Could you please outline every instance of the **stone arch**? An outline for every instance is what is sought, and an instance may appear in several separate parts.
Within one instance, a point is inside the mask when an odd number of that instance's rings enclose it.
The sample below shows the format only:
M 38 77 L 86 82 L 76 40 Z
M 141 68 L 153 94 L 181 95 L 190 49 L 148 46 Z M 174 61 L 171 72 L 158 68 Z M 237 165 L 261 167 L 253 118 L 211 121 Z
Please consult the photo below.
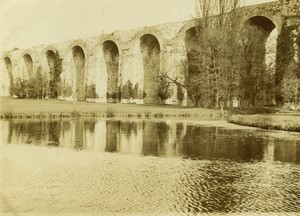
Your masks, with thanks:
M 80 39 L 81 40 L 75 40 L 68 45 L 64 50 L 63 57 L 65 57 L 69 55 L 71 50 L 72 53 L 72 49 L 76 46 L 80 47 L 82 49 L 86 59 L 87 58 L 88 58 L 89 53 L 90 55 L 90 50 L 87 45 L 84 41 Z
M 251 24 L 254 25 L 260 26 L 264 28 L 265 28 L 265 30 L 272 28 L 276 28 L 279 32 L 281 30 L 282 22 L 282 17 L 280 16 L 275 15 L 272 13 L 264 12 L 262 13 L 258 12 L 253 12 L 255 13 L 250 13 L 245 16 L 242 21 L 243 25 Z
M 140 42 L 140 40 L 143 36 L 147 35 L 151 35 L 155 37 L 158 42 L 159 46 L 160 49 L 162 50 L 165 43 L 165 40 L 163 36 L 162 32 L 155 28 L 151 27 L 145 27 L 145 28 L 140 31 L 139 31 L 135 34 L 134 35 L 126 44 L 130 46 L 134 46 L 137 42 L 137 41 Z M 135 44 L 134 45 L 130 45 L 133 44 Z
M 141 38 L 144 38 L 146 36 L 153 36 L 157 41 L 160 49 L 163 49 L 164 41 L 164 39 L 161 32 L 159 30 L 152 28 L 147 28 L 147 26 L 144 30 L 137 33 L 137 38 L 139 38 L 141 42 Z
M 48 50 L 45 52 L 46 60 L 47 58 L 47 62 L 49 69 L 50 74 L 51 72 L 53 73 L 54 68 L 56 59 L 55 58 L 55 52 L 52 50 Z
M 197 45 L 199 42 L 199 38 L 197 36 L 197 31 L 196 27 L 192 27 L 188 29 L 185 32 L 184 40 L 185 42 L 187 52 L 190 52 L 192 50 L 197 49 Z
M 104 57 L 106 67 L 107 81 L 107 101 L 110 102 L 117 102 L 118 97 L 119 93 L 119 50 L 117 45 L 114 41 L 110 40 L 106 40 L 102 45 L 102 49 Z
M 4 57 L 4 59 L 3 59 L 5 64 L 5 68 L 6 67 L 9 80 L 8 79 L 9 83 L 9 96 L 12 96 L 13 94 L 13 83 L 14 85 L 13 76 L 13 65 L 11 59 L 8 57 Z
M 274 102 L 275 94 L 275 66 L 273 75 L 268 72 L 269 68 L 266 67 L 266 55 L 267 51 L 266 47 L 266 43 L 271 33 L 276 27 L 276 23 L 271 19 L 267 16 L 255 15 L 248 18 L 244 23 L 242 27 L 242 35 L 243 51 L 242 55 L 243 57 L 242 62 L 245 62 L 242 78 L 241 87 L 241 106 L 258 106 L 269 105 Z M 276 48 L 273 49 L 276 51 Z
M 58 50 L 55 46 L 51 45 L 50 45 L 46 47 L 45 47 L 41 53 L 41 57 L 42 57 L 47 53 L 45 52 L 52 51 L 54 53 L 58 52 Z
M 248 25 L 255 26 L 259 27 L 262 32 L 262 30 L 265 31 L 267 33 L 271 33 L 271 32 L 275 27 L 276 29 L 276 25 L 273 20 L 266 16 L 251 16 L 253 17 L 249 17 L 245 22 L 244 25 Z
M 33 60 L 31 55 L 27 53 L 26 53 L 22 56 L 23 60 L 23 61 L 25 65 L 26 74 L 28 78 L 32 77 L 34 75 L 33 66 Z
M 75 68 L 75 74 L 74 74 L 76 78 L 75 83 L 76 88 L 75 89 L 75 96 L 78 101 L 84 101 L 85 99 L 85 66 L 86 56 L 83 49 L 79 46 L 77 45 L 72 47 L 72 52 L 73 60 Z
M 159 102 L 158 93 L 159 76 L 161 71 L 160 70 L 161 61 L 160 58 L 161 46 L 158 39 L 153 35 L 151 34 L 144 34 L 140 39 L 140 50 L 142 58 L 144 75 L 144 81 L 143 83 L 144 91 L 146 95 L 144 99 L 144 103 L 155 103 Z
M 191 21 L 187 21 L 179 31 L 177 37 L 177 38 L 181 40 L 185 40 L 186 36 L 187 36 L 187 32 L 191 30 L 192 29 L 196 29 L 194 28 L 198 25 L 197 24 L 194 20 L 189 20 Z

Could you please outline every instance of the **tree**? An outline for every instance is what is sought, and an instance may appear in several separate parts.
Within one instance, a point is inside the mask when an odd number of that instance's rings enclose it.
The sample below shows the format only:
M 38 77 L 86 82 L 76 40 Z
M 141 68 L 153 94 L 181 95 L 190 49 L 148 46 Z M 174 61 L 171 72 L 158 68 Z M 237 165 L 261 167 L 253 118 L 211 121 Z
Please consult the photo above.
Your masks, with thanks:
M 62 72 L 62 59 L 60 56 L 58 50 L 54 55 L 54 67 L 50 68 L 50 83 L 49 81 L 50 97 L 53 98 L 58 98 L 59 94 L 60 96 L 64 90 L 62 88 L 62 82 L 60 76 L 60 75 Z
M 14 95 L 18 96 L 18 98 L 27 98 L 40 99 L 44 98 L 47 94 L 48 90 L 48 80 L 46 76 L 43 72 L 41 66 L 39 66 L 33 76 L 28 79 L 25 79 L 20 77 L 16 79 L 16 83 L 15 83 L 13 91 Z
M 290 103 L 296 104 L 298 103 L 298 99 L 300 96 L 300 75 L 299 73 L 300 69 L 298 65 L 297 65 L 295 61 L 293 61 L 288 65 L 287 70 L 287 71 L 284 75 L 283 80 L 281 85 L 281 89 L 284 103 L 285 102 L 286 103 L 292 102 Z
M 291 26 L 283 25 L 280 33 L 278 37 L 278 41 L 277 48 L 279 51 L 276 56 L 276 74 L 275 78 L 276 86 L 276 102 L 279 106 L 283 106 L 284 104 L 289 102 L 298 103 L 300 95 L 299 96 L 300 65 L 300 29 L 296 26 Z
M 275 89 L 275 75 L 274 64 L 266 66 L 266 49 L 265 44 L 272 28 L 272 22 L 268 28 L 258 26 L 260 20 L 250 19 L 244 23 L 239 22 L 242 15 L 238 9 L 239 4 L 239 0 L 230 0 L 226 1 L 218 0 L 198 0 L 198 14 L 202 16 L 197 20 L 197 26 L 189 30 L 186 37 L 186 42 L 188 53 L 188 58 L 189 72 L 186 77 L 186 86 L 189 98 L 192 100 L 195 106 L 212 107 L 218 108 L 220 105 L 231 106 L 233 99 L 238 98 L 243 106 L 250 106 L 265 105 L 273 100 Z
M 263 105 L 266 103 L 267 87 L 271 87 L 268 81 L 270 77 L 267 76 L 267 68 L 265 62 L 265 56 L 266 50 L 265 46 L 260 46 L 262 41 L 264 45 L 267 38 L 268 32 L 259 27 L 252 25 L 246 25 L 243 32 L 244 37 L 242 43 L 241 63 L 240 66 L 241 70 L 240 75 L 240 96 L 243 106 L 252 106 Z
M 199 9 L 198 13 L 203 17 L 197 20 L 197 26 L 189 31 L 186 39 L 188 50 L 188 56 L 189 72 L 186 78 L 186 86 L 189 98 L 192 100 L 195 106 L 214 107 L 218 108 L 224 99 L 225 100 L 230 101 L 237 93 L 238 87 L 237 74 L 239 70 L 236 63 L 237 60 L 236 55 L 239 48 L 238 43 L 238 38 L 236 34 L 237 30 L 239 27 L 239 20 L 235 10 L 238 6 L 239 0 L 224 1 L 218 0 L 213 1 L 205 0 L 198 0 Z

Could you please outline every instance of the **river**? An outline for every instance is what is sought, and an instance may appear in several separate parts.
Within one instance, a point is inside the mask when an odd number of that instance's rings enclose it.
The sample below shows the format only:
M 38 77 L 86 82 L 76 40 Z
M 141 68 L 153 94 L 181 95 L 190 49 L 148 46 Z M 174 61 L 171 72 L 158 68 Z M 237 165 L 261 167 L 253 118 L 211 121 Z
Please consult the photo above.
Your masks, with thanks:
M 111 119 L 15 120 L 0 120 L 1 150 L 1 192 L 2 214 L 7 215 L 137 215 L 141 214 L 158 215 L 182 215 L 200 213 L 256 214 L 267 213 L 273 215 L 300 214 L 300 133 L 276 131 L 270 131 L 238 126 L 220 121 L 165 120 Z

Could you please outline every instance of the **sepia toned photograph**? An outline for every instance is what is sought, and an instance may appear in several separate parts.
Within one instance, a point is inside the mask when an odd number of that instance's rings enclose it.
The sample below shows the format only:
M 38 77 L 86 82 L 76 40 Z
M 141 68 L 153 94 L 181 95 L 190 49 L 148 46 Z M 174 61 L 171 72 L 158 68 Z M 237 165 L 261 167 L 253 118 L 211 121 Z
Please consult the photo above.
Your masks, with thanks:
M 0 0 L 0 215 L 7 216 L 140 216 L 242 215 L 300 216 L 300 0 Z

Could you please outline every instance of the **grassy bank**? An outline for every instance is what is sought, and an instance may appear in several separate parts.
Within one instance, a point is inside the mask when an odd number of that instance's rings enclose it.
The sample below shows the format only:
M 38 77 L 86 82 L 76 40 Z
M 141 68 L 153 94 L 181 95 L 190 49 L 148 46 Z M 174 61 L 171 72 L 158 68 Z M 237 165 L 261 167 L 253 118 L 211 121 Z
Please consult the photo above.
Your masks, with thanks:
M 239 124 L 240 125 L 258 127 L 264 129 L 276 130 L 280 130 L 293 131 L 300 132 L 300 115 L 275 114 L 257 114 L 255 115 L 234 115 L 230 117 L 228 121 L 231 123 Z
M 227 117 L 227 112 L 223 112 L 219 110 L 185 107 L 166 105 L 147 105 L 125 104 L 96 103 L 78 102 L 74 104 L 71 102 L 52 100 L 42 100 L 22 99 L 0 98 L 0 117 L 5 119 L 10 118 L 61 118 L 84 117 L 124 117 L 147 118 L 189 118 L 212 119 L 221 119 Z

